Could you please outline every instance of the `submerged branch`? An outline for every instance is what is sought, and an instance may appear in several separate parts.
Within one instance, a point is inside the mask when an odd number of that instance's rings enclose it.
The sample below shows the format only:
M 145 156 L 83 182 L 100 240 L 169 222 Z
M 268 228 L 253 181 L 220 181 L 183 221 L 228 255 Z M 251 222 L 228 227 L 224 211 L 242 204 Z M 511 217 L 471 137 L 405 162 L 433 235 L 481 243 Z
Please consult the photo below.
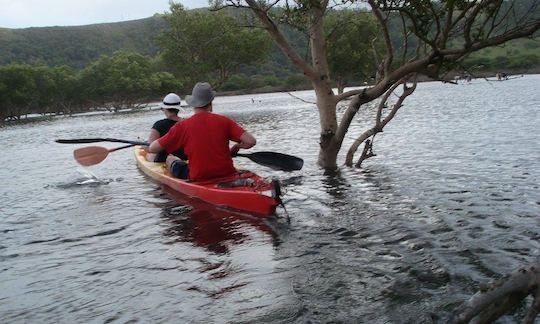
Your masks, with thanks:
M 413 74 L 405 77 L 396 82 L 383 96 L 378 106 L 374 126 L 363 133 L 355 140 L 348 150 L 346 158 L 345 165 L 352 166 L 355 153 L 357 152 L 359 146 L 365 141 L 364 151 L 355 166 L 361 166 L 362 161 L 370 157 L 375 156 L 372 152 L 373 141 L 369 142 L 368 137 L 374 136 L 378 133 L 383 132 L 384 127 L 393 119 L 397 112 L 403 106 L 403 101 L 415 91 L 417 83 L 417 74 Z M 383 109 L 387 107 L 387 101 L 394 91 L 394 90 L 401 85 L 403 86 L 403 92 L 399 96 L 397 101 L 392 107 L 392 108 L 385 118 L 382 118 Z M 407 82 L 412 78 L 412 86 L 407 86 Z
M 360 157 L 355 165 L 356 168 L 360 168 L 363 161 L 371 157 L 376 156 L 376 154 L 374 154 L 372 150 L 372 146 L 373 142 L 368 139 L 365 142 L 364 148 Z M 375 136 L 374 134 L 373 137 Z
M 287 92 L 287 94 L 296 99 L 302 101 L 302 102 L 316 105 L 318 103 L 314 102 L 308 101 L 292 94 L 293 93 Z
M 527 313 L 524 323 L 533 323 L 540 309 L 540 256 L 532 264 L 527 267 L 515 271 L 509 275 L 493 283 L 486 289 L 477 293 L 466 302 L 456 309 L 446 324 L 467 323 L 476 318 L 476 322 L 481 323 L 489 323 L 513 308 L 520 303 L 529 295 L 533 294 L 534 300 Z

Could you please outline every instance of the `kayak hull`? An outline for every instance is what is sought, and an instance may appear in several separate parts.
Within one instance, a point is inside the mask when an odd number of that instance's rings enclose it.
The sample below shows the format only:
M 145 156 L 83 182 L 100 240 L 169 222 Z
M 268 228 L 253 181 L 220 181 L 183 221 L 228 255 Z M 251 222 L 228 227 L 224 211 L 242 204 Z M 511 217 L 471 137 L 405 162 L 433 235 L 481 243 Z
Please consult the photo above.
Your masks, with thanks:
M 175 178 L 171 176 L 164 163 L 156 163 L 147 161 L 145 157 L 147 153 L 140 147 L 135 147 L 134 152 L 138 167 L 147 175 L 156 181 L 165 185 L 176 191 L 191 197 L 197 198 L 216 206 L 239 210 L 262 216 L 273 214 L 279 202 L 279 188 L 276 188 L 277 184 L 270 180 L 260 177 L 249 171 L 240 171 L 236 174 L 232 176 L 221 178 L 194 182 Z

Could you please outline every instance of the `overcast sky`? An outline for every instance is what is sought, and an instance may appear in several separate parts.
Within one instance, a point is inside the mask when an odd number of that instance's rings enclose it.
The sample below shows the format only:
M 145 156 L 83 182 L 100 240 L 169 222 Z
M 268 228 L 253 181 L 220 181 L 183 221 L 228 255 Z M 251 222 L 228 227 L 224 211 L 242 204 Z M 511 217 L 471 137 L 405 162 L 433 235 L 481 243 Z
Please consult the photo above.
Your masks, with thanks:
M 9 28 L 18 28 L 52 26 L 63 26 L 84 25 L 96 23 L 123 21 L 149 17 L 156 13 L 162 13 L 168 11 L 169 5 L 169 0 L 0 0 L 0 27 Z M 208 6 L 208 0 L 175 0 L 189 9 Z

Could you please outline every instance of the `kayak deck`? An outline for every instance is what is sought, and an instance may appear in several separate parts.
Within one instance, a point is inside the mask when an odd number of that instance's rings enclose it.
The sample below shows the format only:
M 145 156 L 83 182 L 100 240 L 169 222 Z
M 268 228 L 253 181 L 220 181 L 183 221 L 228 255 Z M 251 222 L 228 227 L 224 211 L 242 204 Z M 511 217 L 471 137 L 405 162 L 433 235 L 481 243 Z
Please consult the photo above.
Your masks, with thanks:
M 279 184 L 275 181 L 269 180 L 261 177 L 249 171 L 238 171 L 236 175 L 221 178 L 199 181 L 191 181 L 175 178 L 171 175 L 166 167 L 165 163 L 160 163 L 150 162 L 146 160 L 146 153 L 141 147 L 137 146 L 134 150 L 135 159 L 139 168 L 147 175 L 159 182 L 185 195 L 197 198 L 204 201 L 217 206 L 231 208 L 263 216 L 273 214 L 279 202 Z

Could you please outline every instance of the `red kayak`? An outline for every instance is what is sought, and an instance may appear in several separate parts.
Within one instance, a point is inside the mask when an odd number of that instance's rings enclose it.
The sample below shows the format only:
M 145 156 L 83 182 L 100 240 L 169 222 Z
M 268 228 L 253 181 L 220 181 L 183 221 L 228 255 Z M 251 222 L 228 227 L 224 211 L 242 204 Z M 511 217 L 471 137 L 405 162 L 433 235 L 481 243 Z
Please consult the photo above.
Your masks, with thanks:
M 155 180 L 171 188 L 176 191 L 191 197 L 197 198 L 216 206 L 230 208 L 247 212 L 262 216 L 273 214 L 277 206 L 280 202 L 280 191 L 279 182 L 263 178 L 249 171 L 239 171 L 235 175 L 227 177 L 195 182 L 172 177 L 168 171 L 164 163 L 156 163 L 147 161 L 145 157 L 146 153 L 141 147 L 137 146 L 134 150 L 135 158 L 140 169 L 146 174 Z

